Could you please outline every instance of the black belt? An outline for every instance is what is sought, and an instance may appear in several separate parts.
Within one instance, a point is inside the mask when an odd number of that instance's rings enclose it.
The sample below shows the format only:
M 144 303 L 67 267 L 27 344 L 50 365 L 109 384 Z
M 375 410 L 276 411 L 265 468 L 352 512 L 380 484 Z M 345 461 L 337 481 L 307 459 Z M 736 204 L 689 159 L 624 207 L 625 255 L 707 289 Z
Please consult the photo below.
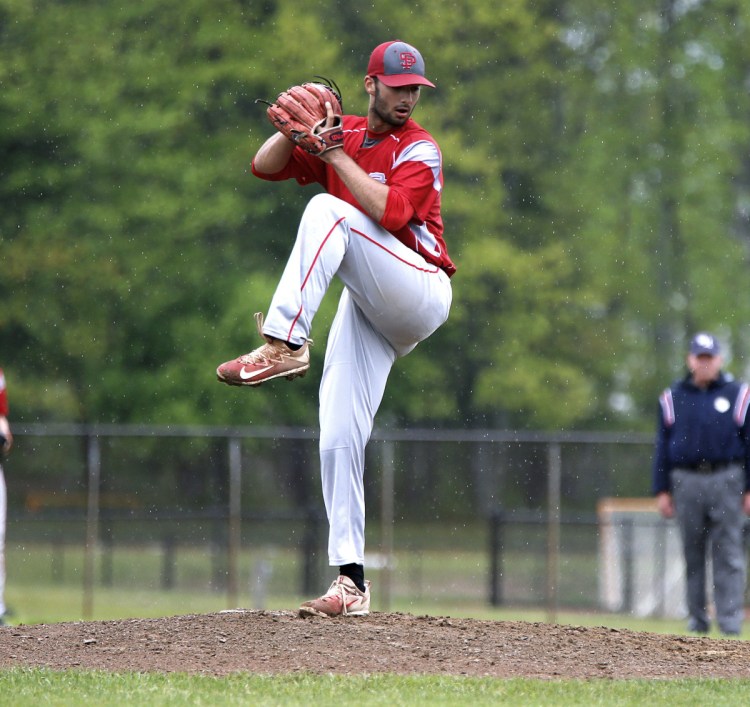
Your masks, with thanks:
M 735 460 L 730 460 L 726 461 L 705 461 L 692 465 L 685 465 L 681 467 L 691 472 L 708 474 L 717 472 L 725 469 L 732 464 L 737 462 Z

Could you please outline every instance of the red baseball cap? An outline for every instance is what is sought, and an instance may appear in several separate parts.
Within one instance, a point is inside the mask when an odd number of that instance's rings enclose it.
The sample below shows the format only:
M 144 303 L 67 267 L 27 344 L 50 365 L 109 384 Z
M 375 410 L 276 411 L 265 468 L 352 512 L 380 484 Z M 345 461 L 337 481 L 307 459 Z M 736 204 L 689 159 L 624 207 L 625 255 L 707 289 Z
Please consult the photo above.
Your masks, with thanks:
M 376 47 L 371 54 L 367 70 L 367 75 L 377 77 L 381 82 L 390 87 L 398 87 L 410 85 L 424 85 L 435 88 L 434 84 L 425 78 L 425 65 L 421 54 L 416 48 L 404 42 L 397 40 L 383 43 Z

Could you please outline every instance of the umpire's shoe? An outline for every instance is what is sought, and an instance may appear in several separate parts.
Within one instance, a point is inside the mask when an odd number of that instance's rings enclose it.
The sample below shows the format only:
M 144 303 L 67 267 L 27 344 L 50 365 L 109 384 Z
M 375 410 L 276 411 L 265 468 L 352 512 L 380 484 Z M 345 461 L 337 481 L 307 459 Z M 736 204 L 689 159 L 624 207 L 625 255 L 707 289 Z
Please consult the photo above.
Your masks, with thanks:
M 262 331 L 263 321 L 263 313 L 257 313 L 255 317 L 259 332 L 266 341 L 264 345 L 255 350 L 236 359 L 221 364 L 216 371 L 218 380 L 230 385 L 245 386 L 257 386 L 265 381 L 281 377 L 291 380 L 305 375 L 310 365 L 309 345 L 313 343 L 309 339 L 297 351 L 290 348 L 287 343 L 264 335 Z

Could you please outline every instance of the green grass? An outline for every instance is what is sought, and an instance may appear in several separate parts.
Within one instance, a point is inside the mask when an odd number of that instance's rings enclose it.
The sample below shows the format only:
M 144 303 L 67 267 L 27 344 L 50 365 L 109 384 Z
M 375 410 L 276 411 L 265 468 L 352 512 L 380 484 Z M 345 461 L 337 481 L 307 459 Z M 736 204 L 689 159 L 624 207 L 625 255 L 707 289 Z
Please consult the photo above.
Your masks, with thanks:
M 96 671 L 57 672 L 44 669 L 14 669 L 0 672 L 0 705 L 26 706 L 95 704 L 100 705 L 298 705 L 306 707 L 331 704 L 384 705 L 540 705 L 635 705 L 736 705 L 745 704 L 750 693 L 750 681 L 706 680 L 636 681 L 542 681 L 538 680 L 374 675 L 353 677 L 299 675 L 269 676 L 239 674 L 224 678 L 170 674 L 107 673 Z

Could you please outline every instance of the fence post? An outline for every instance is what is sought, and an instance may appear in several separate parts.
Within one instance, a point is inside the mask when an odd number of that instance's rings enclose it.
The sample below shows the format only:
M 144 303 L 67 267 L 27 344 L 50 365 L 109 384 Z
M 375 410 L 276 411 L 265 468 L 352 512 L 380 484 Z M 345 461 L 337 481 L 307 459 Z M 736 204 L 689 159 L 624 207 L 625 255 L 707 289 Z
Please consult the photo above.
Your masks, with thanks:
M 380 590 L 381 610 L 386 611 L 390 610 L 392 579 L 394 516 L 394 441 L 384 440 L 382 444 L 382 457 L 381 520 L 381 543 L 382 567 L 380 581 Z
M 658 559 L 658 564 L 654 574 L 656 585 L 654 589 L 657 599 L 653 615 L 663 617 L 666 612 L 666 579 L 667 557 L 666 545 L 667 543 L 667 523 L 666 519 L 659 517 L 657 521 L 657 530 L 654 534 L 656 546 L 654 554 Z
M 624 518 L 622 521 L 623 539 L 623 555 L 622 559 L 623 567 L 623 608 L 626 613 L 631 613 L 633 609 L 634 553 L 633 543 L 634 539 L 634 522 L 632 518 Z
M 98 533 L 99 511 L 99 499 L 101 468 L 101 452 L 98 436 L 89 434 L 86 436 L 87 448 L 87 473 L 88 485 L 86 531 L 86 536 L 84 556 L 84 584 L 82 613 L 85 620 L 91 619 L 93 612 L 95 569 L 95 564 Z
M 307 595 L 314 592 L 318 583 L 319 550 L 322 544 L 320 536 L 321 516 L 316 507 L 310 506 L 307 510 L 301 549 L 302 557 L 302 594 Z
M 502 509 L 494 509 L 489 516 L 490 526 L 490 604 L 493 606 L 499 606 L 503 603 L 502 580 L 502 554 L 503 550 L 502 531 L 504 520 L 504 515 Z
M 114 545 L 114 540 L 111 523 L 103 525 L 100 524 L 102 528 L 101 537 L 101 547 L 102 551 L 101 558 L 101 580 L 102 586 L 111 587 L 114 583 L 114 565 L 113 561 Z M 104 519 L 106 522 L 106 513 Z
M 548 545 L 547 568 L 547 605 L 548 621 L 553 624 L 557 619 L 557 614 L 559 599 L 559 572 L 561 497 L 561 450 L 559 442 L 550 442 L 548 450 L 548 491 L 547 495 L 548 513 Z
M 229 508 L 227 596 L 228 608 L 238 607 L 239 560 L 241 541 L 241 442 L 240 438 L 229 438 Z
M 223 504 L 213 506 L 212 510 L 210 551 L 212 564 L 212 583 L 214 591 L 226 591 L 228 583 L 227 571 L 228 543 L 227 531 L 228 525 L 228 513 L 226 508 Z

